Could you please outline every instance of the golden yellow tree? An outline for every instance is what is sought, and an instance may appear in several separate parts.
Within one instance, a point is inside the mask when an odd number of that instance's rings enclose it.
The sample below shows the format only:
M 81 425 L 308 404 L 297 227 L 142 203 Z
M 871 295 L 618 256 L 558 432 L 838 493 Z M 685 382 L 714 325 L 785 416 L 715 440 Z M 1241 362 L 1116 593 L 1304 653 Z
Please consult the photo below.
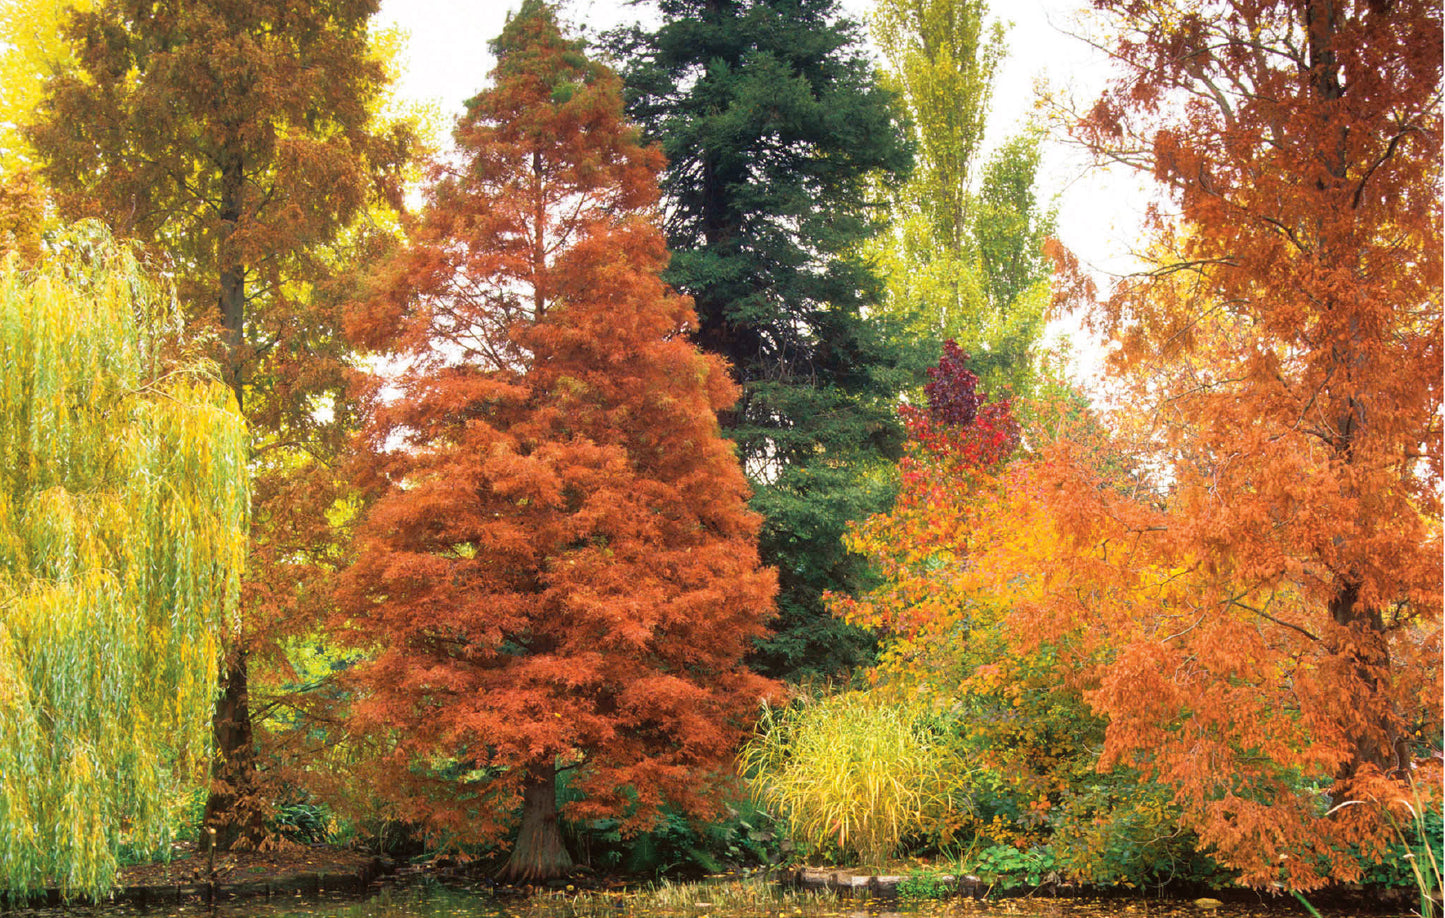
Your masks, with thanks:
M 24 170 L 31 163 L 33 156 L 22 130 L 30 125 L 44 95 L 44 78 L 48 74 L 74 65 L 74 56 L 62 28 L 71 10 L 86 11 L 92 7 L 92 0 L 0 0 L 0 109 L 0 174 Z

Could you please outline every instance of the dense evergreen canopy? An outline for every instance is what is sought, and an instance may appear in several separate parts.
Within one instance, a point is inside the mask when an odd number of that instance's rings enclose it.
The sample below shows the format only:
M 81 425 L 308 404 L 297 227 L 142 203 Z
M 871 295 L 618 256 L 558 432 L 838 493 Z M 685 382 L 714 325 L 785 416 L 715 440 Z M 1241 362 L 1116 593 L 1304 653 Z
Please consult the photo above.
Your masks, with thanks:
M 860 245 L 880 229 L 872 195 L 878 184 L 900 181 L 912 159 L 889 100 L 861 49 L 857 26 L 841 17 L 835 0 L 664 0 L 659 30 L 622 36 L 614 43 L 626 62 L 632 114 L 663 147 L 669 164 L 661 182 L 668 209 L 667 239 L 674 256 L 665 278 L 697 303 L 700 346 L 727 359 L 744 391 L 738 406 L 721 417 L 757 490 L 753 506 L 764 515 L 763 556 L 780 574 L 778 635 L 759 649 L 758 665 L 774 674 L 833 673 L 867 659 L 867 638 L 827 616 L 819 601 L 824 590 L 856 590 L 864 568 L 840 546 L 846 523 L 878 510 L 889 498 L 881 460 L 895 455 L 902 437 L 890 410 L 899 392 L 916 380 L 870 311 L 880 296 L 880 280 L 860 257 Z

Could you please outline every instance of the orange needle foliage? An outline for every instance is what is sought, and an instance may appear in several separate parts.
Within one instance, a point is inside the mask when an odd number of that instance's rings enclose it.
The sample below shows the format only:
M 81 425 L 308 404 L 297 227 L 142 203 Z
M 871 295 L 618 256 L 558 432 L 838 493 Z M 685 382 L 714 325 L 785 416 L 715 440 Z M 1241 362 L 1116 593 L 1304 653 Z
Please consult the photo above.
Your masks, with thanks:
M 1068 648 L 1092 686 L 1087 698 L 1110 721 L 1100 768 L 1128 764 L 1172 787 L 1186 825 L 1246 882 L 1303 888 L 1359 878 L 1359 857 L 1379 859 L 1389 830 L 1381 808 L 1399 804 L 1411 778 L 1437 795 L 1441 712 L 1441 390 L 1440 23 L 1437 3 L 1241 0 L 1207 7 L 1097 0 L 1119 29 L 1114 51 L 1126 74 L 1082 123 L 1080 136 L 1102 154 L 1149 169 L 1169 190 L 1178 218 L 1154 214 L 1154 269 L 1119 285 L 1093 313 L 1096 326 L 1122 345 L 1113 358 L 1141 428 L 1129 451 L 1132 474 L 1105 474 L 1066 440 L 1042 445 L 1034 460 L 1015 464 L 977 510 L 969 537 L 977 589 L 1027 582 L 1011 618 L 1018 643 Z M 1091 302 L 1087 284 L 1077 277 L 1070 293 Z
M 889 585 L 849 614 L 896 631 L 895 651 L 932 652 L 959 633 L 961 618 L 1003 606 L 1007 661 L 1046 653 L 1107 724 L 1099 771 L 1124 767 L 1169 789 L 1183 825 L 1246 883 L 1307 888 L 1360 878 L 1360 863 L 1382 858 L 1391 832 L 1387 810 L 1413 798 L 1412 781 L 1439 807 L 1441 712 L 1441 379 L 1440 26 L 1438 5 L 1421 2 L 1324 3 L 1241 0 L 1201 9 L 1164 2 L 1097 0 L 1118 26 L 1115 54 L 1126 74 L 1081 124 L 1080 135 L 1102 155 L 1151 170 L 1169 192 L 1177 214 L 1154 213 L 1153 269 L 1119 285 L 1101 305 L 1075 264 L 1064 296 L 1092 309 L 1094 323 L 1121 345 L 1112 358 L 1130 410 L 1117 413 L 1115 442 L 1101 446 L 1068 430 L 1034 432 L 1034 451 L 994 476 L 935 463 L 921 484 L 905 479 L 898 510 L 859 529 L 859 544 L 882 558 Z M 976 667 L 959 690 L 980 693 L 997 667 Z
M 356 724 L 392 739 L 385 790 L 412 816 L 455 841 L 496 840 L 524 798 L 521 829 L 506 874 L 520 880 L 556 875 L 570 864 L 558 834 L 554 776 L 561 769 L 584 799 L 569 806 L 571 816 L 622 815 L 625 829 L 645 827 L 665 800 L 698 814 L 715 808 L 714 790 L 769 684 L 740 665 L 771 607 L 776 577 L 757 562 L 758 518 L 746 510 L 747 488 L 732 448 L 720 435 L 715 413 L 737 397 L 724 365 L 691 345 L 692 306 L 657 278 L 668 257 L 655 215 L 660 154 L 623 121 L 619 79 L 562 37 L 546 5 L 528 0 L 497 41 L 494 85 L 474 99 L 456 134 L 460 155 L 436 169 L 428 207 L 413 231 L 414 244 L 383 281 L 383 293 L 356 317 L 355 332 L 401 366 L 366 433 L 375 499 L 357 533 L 358 555 L 338 594 L 357 638 L 376 655 L 357 670 Z

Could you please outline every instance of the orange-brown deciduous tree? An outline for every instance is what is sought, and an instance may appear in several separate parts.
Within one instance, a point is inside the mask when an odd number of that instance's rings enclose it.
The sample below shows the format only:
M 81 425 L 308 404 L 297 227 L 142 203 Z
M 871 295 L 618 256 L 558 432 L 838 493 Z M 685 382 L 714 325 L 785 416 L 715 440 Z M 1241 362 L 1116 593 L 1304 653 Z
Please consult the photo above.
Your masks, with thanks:
M 253 434 L 252 534 L 240 632 L 227 635 L 215 724 L 216 759 L 205 820 L 221 847 L 262 840 L 267 801 L 258 782 L 252 724 L 250 660 L 257 651 L 275 650 L 279 636 L 315 625 L 307 604 L 320 592 L 313 583 L 335 546 L 325 514 L 339 492 L 331 466 L 347 438 L 346 355 L 339 313 L 342 266 L 357 258 L 362 247 L 340 243 L 368 206 L 399 201 L 400 167 L 408 154 L 409 129 L 377 118 L 387 73 L 368 43 L 368 24 L 378 0 L 161 0 L 105 0 L 68 11 L 64 29 L 76 66 L 51 75 L 28 135 L 64 217 L 98 216 L 120 236 L 138 238 L 166 259 L 180 298 L 196 326 L 220 332 L 218 359 Z
M 1296 889 L 1359 876 L 1359 860 L 1380 857 L 1387 829 L 1380 817 L 1412 775 L 1438 792 L 1438 775 L 1423 777 L 1441 730 L 1441 397 L 1440 9 L 1429 0 L 1236 0 L 1202 7 L 1130 0 L 1096 0 L 1117 31 L 1114 50 L 1126 73 L 1081 123 L 1081 137 L 1102 153 L 1151 171 L 1168 191 L 1171 213 L 1154 215 L 1154 269 L 1117 287 L 1094 312 L 1095 323 L 1122 345 L 1113 360 L 1147 430 L 1133 476 L 1113 479 L 1074 459 L 1066 443 L 1012 469 L 974 562 L 998 578 L 1034 576 L 1037 596 L 1017 609 L 1018 636 L 1084 649 L 1076 658 L 1100 660 L 1088 698 L 1110 720 L 1101 766 L 1132 764 L 1172 787 L 1186 823 L 1249 884 L 1283 881 Z M 1052 531 L 1059 547 L 1051 558 L 1031 558 L 1018 533 Z
M 34 262 L 40 253 L 41 233 L 44 223 L 44 211 L 43 192 L 26 172 L 0 176 L 0 256 L 14 251 L 23 262 Z
M 644 827 L 665 800 L 692 812 L 708 812 L 756 706 L 772 685 L 740 665 L 770 609 L 776 577 L 757 562 L 758 518 L 746 509 L 747 486 L 714 414 L 737 397 L 724 365 L 691 344 L 692 304 L 658 280 L 668 256 L 656 221 L 658 150 L 643 147 L 622 115 L 619 79 L 562 36 L 547 5 L 528 0 L 497 39 L 494 85 L 476 97 L 456 131 L 459 155 L 437 170 L 411 245 L 354 324 L 359 337 L 390 354 L 399 370 L 380 395 L 365 443 L 376 496 L 358 532 L 358 557 L 343 579 L 339 601 L 371 659 L 357 668 L 356 726 L 391 740 L 388 788 L 409 814 L 453 841 L 497 839 L 521 807 L 521 826 L 504 874 L 517 880 L 554 876 L 571 864 L 558 832 L 555 781 L 563 769 L 582 799 L 570 807 L 574 815 L 621 814 L 625 827 Z

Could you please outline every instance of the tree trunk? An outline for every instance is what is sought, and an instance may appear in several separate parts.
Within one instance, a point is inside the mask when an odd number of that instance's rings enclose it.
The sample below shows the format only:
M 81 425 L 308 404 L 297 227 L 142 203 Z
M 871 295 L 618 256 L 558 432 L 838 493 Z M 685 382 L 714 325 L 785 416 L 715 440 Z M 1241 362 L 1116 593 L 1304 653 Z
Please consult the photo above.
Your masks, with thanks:
M 1340 712 L 1341 728 L 1351 744 L 1351 757 L 1342 763 L 1335 776 L 1337 787 L 1344 791 L 1365 766 L 1372 766 L 1387 774 L 1402 776 L 1409 772 L 1409 753 L 1388 690 L 1388 674 L 1392 664 L 1383 618 L 1378 609 L 1367 607 L 1360 602 L 1358 584 L 1347 581 L 1340 586 L 1329 607 L 1333 621 L 1347 630 L 1331 649 L 1341 662 L 1340 675 L 1351 687 L 1349 695 L 1354 702 L 1350 710 Z
M 227 352 L 224 361 L 226 383 L 232 388 L 238 407 L 244 412 L 244 383 L 245 269 L 233 238 L 243 214 L 245 181 L 244 162 L 239 152 L 228 152 L 222 160 L 219 216 L 222 224 L 218 241 L 219 293 L 218 304 Z
M 213 830 L 215 847 L 225 852 L 234 846 L 253 847 L 265 838 L 265 813 L 259 798 L 252 724 L 249 708 L 247 653 L 243 647 L 230 650 L 223 662 L 220 691 L 213 718 L 214 754 L 210 788 L 200 842 L 208 846 Z M 219 288 L 218 305 L 225 336 L 225 380 L 234 392 L 238 408 L 244 409 L 244 379 L 245 269 L 232 238 L 242 217 L 245 174 L 238 139 L 228 145 L 222 159 L 220 210 L 222 228 L 218 242 Z
M 1361 584 L 1350 575 L 1341 576 L 1328 606 L 1332 621 L 1343 630 L 1329 648 L 1339 661 L 1339 677 L 1346 681 L 1353 704 L 1339 714 L 1339 725 L 1350 746 L 1350 758 L 1341 763 L 1335 775 L 1336 791 L 1348 794 L 1357 776 L 1368 767 L 1401 779 L 1408 775 L 1411 762 L 1408 744 L 1389 690 L 1392 664 L 1388 635 L 1380 607 L 1361 602 Z M 1345 6 L 1336 0 L 1306 0 L 1303 11 L 1310 65 L 1309 81 L 1317 103 L 1338 103 L 1345 95 L 1346 87 L 1336 49 Z M 1337 458 L 1347 467 L 1355 466 L 1354 445 L 1372 419 L 1364 411 L 1365 400 L 1346 390 L 1340 398 L 1342 408 L 1335 425 L 1337 433 L 1333 444 Z M 1338 183 L 1349 176 L 1348 129 L 1342 117 L 1332 139 L 1319 150 L 1320 159 Z M 1327 236 L 1318 243 L 1318 252 L 1358 271 L 1358 254 L 1352 246 L 1331 245 Z M 1367 358 L 1363 348 L 1357 347 L 1345 359 L 1342 376 L 1346 381 Z M 1358 342 L 1364 337 L 1357 320 L 1350 322 L 1351 341 Z M 1327 185 L 1320 179 L 1316 186 L 1323 191 Z M 1325 105 L 1325 110 L 1333 114 L 1334 105 Z
M 522 822 L 511 856 L 498 875 L 500 879 L 512 882 L 535 882 L 565 876 L 572 868 L 573 862 L 562 841 L 559 827 L 555 787 L 556 767 L 550 760 L 545 764 L 529 768 L 525 786 Z
M 221 676 L 221 692 L 217 700 L 213 723 L 215 749 L 210 788 L 203 820 L 200 842 L 204 850 L 214 838 L 215 849 L 226 851 L 234 847 L 255 848 L 265 837 L 264 813 L 255 777 L 255 756 L 251 718 L 249 714 L 246 653 L 239 651 L 228 657 Z

